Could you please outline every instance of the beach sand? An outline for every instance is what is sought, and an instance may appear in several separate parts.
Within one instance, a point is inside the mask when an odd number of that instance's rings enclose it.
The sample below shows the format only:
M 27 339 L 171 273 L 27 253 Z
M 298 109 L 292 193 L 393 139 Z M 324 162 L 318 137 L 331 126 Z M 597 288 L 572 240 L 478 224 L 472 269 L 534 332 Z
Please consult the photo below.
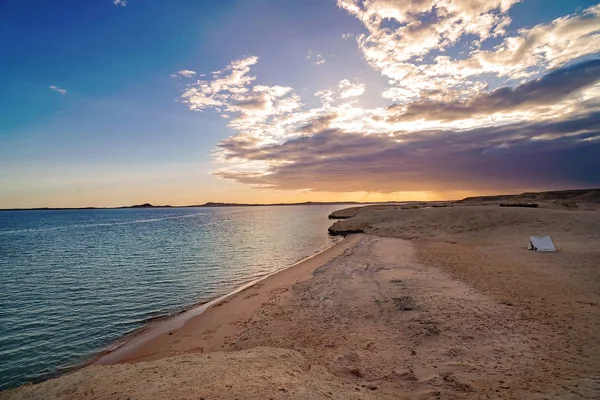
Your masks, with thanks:
M 352 211 L 352 218 L 335 222 L 332 232 L 359 231 L 324 253 L 274 275 L 189 319 L 180 327 L 125 346 L 101 360 L 98 364 L 56 379 L 0 393 L 0 399 L 146 399 L 247 399 L 377 398 L 382 399 L 497 399 L 600 398 L 600 213 L 595 205 L 569 210 L 550 203 L 538 209 L 501 208 L 496 205 L 457 205 L 451 207 L 419 208 L 396 206 L 374 206 Z M 559 252 L 541 253 L 526 250 L 529 236 L 550 234 Z

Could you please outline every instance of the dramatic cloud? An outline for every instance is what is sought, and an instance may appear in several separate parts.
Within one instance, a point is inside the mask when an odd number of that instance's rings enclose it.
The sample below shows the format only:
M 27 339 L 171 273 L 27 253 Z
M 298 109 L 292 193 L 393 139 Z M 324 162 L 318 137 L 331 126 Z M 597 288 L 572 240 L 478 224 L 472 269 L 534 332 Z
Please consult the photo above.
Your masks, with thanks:
M 257 147 L 253 141 L 230 139 L 220 145 L 227 148 L 228 157 L 264 162 L 273 165 L 266 173 L 221 171 L 216 175 L 246 184 L 277 189 L 304 189 L 341 192 L 362 191 L 386 192 L 407 191 L 492 189 L 522 187 L 556 187 L 562 185 L 576 185 L 587 186 L 600 184 L 600 176 L 596 173 L 600 168 L 600 113 L 594 113 L 573 120 L 531 124 L 524 123 L 470 130 L 465 132 L 447 131 L 427 131 L 416 133 L 397 132 L 390 135 L 368 135 L 331 129 L 266 147 Z
M 367 27 L 368 33 L 357 36 L 357 43 L 365 59 L 384 76 L 390 79 L 390 88 L 384 93 L 384 97 L 400 102 L 409 102 L 426 98 L 444 101 L 460 98 L 487 90 L 488 85 L 483 76 L 492 74 L 505 79 L 522 79 L 561 66 L 570 61 L 600 51 L 600 5 L 591 7 L 577 14 L 566 16 L 530 29 L 521 29 L 515 34 L 506 34 L 511 21 L 507 11 L 517 0 L 495 0 L 476 2 L 469 0 L 424 0 L 420 1 L 400 0 L 396 1 L 380 0 L 363 1 L 357 0 L 338 0 L 338 5 L 359 19 Z M 471 47 L 467 55 L 459 58 L 445 55 L 468 34 Z M 501 43 L 487 50 L 481 48 L 486 41 L 495 37 L 503 37 Z
M 63 95 L 65 95 L 67 94 L 67 90 L 53 85 L 49 86 L 50 89 Z
M 600 51 L 600 4 L 537 26 L 510 31 L 510 8 L 519 0 L 337 0 L 338 6 L 359 20 L 366 30 L 361 34 L 343 34 L 342 39 L 353 38 L 366 62 L 381 74 L 383 83 L 360 80 L 339 76 L 314 94 L 320 101 L 310 98 L 306 104 L 292 87 L 258 85 L 250 70 L 258 61 L 258 57 L 249 57 L 232 62 L 223 69 L 188 85 L 180 99 L 190 110 L 203 112 L 210 109 L 218 113 L 234 134 L 219 143 L 213 154 L 218 167 L 214 175 L 244 184 L 272 189 L 341 192 L 369 191 L 382 192 L 433 190 L 484 190 L 600 185 L 600 120 L 600 60 L 594 59 Z M 377 106 L 365 107 L 376 88 L 383 88 Z M 305 57 L 320 66 L 326 59 L 310 50 Z
M 600 106 L 595 85 L 600 78 L 600 61 L 593 60 L 554 71 L 543 77 L 512 88 L 501 88 L 458 103 L 424 102 L 411 103 L 408 107 L 394 106 L 387 110 L 357 108 L 345 103 L 335 105 L 335 95 L 331 90 L 315 93 L 323 99 L 323 107 L 280 115 L 269 124 L 262 125 L 260 135 L 247 126 L 235 128 L 242 132 L 222 142 L 215 153 L 225 167 L 215 172 L 217 176 L 253 186 L 285 190 L 344 191 L 364 191 L 385 192 L 431 190 L 492 190 L 502 188 L 572 185 L 596 185 L 600 176 L 586 172 L 600 166 L 594 153 L 600 149 Z M 489 125 L 468 130 L 443 129 L 445 121 L 516 111 L 530 115 L 529 121 L 499 125 Z M 542 107 L 553 107 L 570 98 L 578 107 L 568 108 L 550 118 L 533 119 L 533 110 Z M 397 129 L 411 119 L 438 120 L 437 129 L 416 128 L 410 131 Z M 581 94 L 591 88 L 596 97 L 583 102 Z M 340 91 L 357 85 L 342 81 Z M 248 104 L 264 106 L 258 99 Z M 470 126 L 462 122 L 457 127 Z
M 398 106 L 391 106 L 389 110 L 391 115 L 390 121 L 406 121 L 422 119 L 435 120 L 444 122 L 470 118 L 476 116 L 503 112 L 504 113 L 518 110 L 530 113 L 540 107 L 552 106 L 593 85 L 600 81 L 600 60 L 593 60 L 570 67 L 557 70 L 539 79 L 528 82 L 513 88 L 507 87 L 500 88 L 488 93 L 480 93 L 465 101 L 453 101 L 449 102 L 433 101 L 420 101 Z
M 422 57 L 435 49 L 444 49 L 455 43 L 465 34 L 471 34 L 481 40 L 503 33 L 505 26 L 511 21 L 506 14 L 511 5 L 519 0 L 496 0 L 480 1 L 464 0 L 460 1 L 434 0 L 397 0 L 393 1 L 385 0 L 376 1 L 370 0 L 338 0 L 338 6 L 356 16 L 365 26 L 370 34 L 358 36 L 358 42 L 367 59 L 384 69 L 396 63 Z M 390 27 L 388 21 L 396 23 Z
M 469 74 L 477 71 L 492 72 L 505 77 L 513 77 L 529 76 L 536 72 L 561 66 L 570 61 L 600 51 L 600 43 L 598 35 L 600 34 L 600 4 L 589 8 L 580 13 L 559 18 L 547 24 L 541 24 L 529 29 L 523 29 L 519 31 L 517 36 L 509 36 L 499 45 L 488 51 L 480 50 L 473 53 L 470 58 L 460 62 L 457 66 Z

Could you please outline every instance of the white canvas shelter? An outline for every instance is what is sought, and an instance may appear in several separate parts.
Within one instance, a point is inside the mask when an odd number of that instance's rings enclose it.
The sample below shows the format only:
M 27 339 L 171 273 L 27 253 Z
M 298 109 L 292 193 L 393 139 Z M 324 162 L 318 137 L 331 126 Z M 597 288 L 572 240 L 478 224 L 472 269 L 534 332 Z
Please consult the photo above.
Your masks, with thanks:
M 555 247 L 550 237 L 551 236 L 545 236 L 541 237 L 531 236 L 528 249 L 538 251 L 556 251 Z

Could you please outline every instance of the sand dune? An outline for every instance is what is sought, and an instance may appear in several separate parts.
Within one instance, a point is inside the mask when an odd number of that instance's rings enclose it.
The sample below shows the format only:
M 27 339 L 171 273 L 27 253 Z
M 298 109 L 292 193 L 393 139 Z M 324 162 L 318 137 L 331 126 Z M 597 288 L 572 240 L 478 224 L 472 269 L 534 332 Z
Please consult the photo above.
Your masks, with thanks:
M 368 389 L 357 390 L 349 386 L 323 368 L 311 366 L 301 354 L 292 350 L 258 347 L 247 351 L 185 355 L 132 365 L 125 364 L 87 368 L 73 374 L 32 386 L 24 386 L 16 392 L 0 394 L 0 398 L 49 399 L 242 399 L 248 398 L 263 399 L 274 398 L 307 399 L 370 399 L 378 396 L 371 396 Z

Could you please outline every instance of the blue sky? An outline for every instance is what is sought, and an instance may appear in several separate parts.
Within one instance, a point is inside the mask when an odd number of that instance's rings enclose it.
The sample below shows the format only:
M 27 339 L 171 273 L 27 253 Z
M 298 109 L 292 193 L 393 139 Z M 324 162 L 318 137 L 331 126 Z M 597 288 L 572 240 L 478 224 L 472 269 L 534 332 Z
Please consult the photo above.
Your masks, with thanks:
M 8 1 L 0 3 L 0 76 L 2 88 L 0 95 L 0 207 L 117 205 L 150 201 L 177 204 L 211 201 L 282 201 L 370 199 L 457 196 L 469 192 L 486 192 L 600 184 L 590 178 L 513 180 L 491 172 L 493 184 L 485 185 L 467 174 L 450 185 L 436 185 L 437 180 L 448 181 L 435 167 L 417 179 L 418 173 L 399 164 L 379 165 L 377 153 L 336 153 L 342 146 L 319 149 L 319 135 L 334 128 L 342 143 L 354 141 L 357 134 L 387 137 L 402 132 L 410 135 L 431 130 L 453 131 L 516 124 L 541 124 L 551 116 L 572 120 L 585 116 L 574 114 L 572 100 L 579 95 L 594 112 L 597 80 L 593 72 L 578 92 L 557 100 L 561 109 L 548 109 L 550 103 L 531 102 L 537 109 L 486 110 L 487 115 L 441 121 L 424 111 L 435 102 L 466 102 L 500 87 L 516 87 L 561 68 L 596 58 L 599 49 L 588 40 L 596 31 L 577 32 L 572 26 L 598 18 L 592 1 L 508 1 L 511 7 L 471 10 L 460 1 L 442 17 L 431 10 L 412 10 L 401 1 L 388 10 L 376 1 L 343 0 L 277 1 L 176 1 L 129 0 L 119 5 L 110 0 L 76 1 Z M 567 31 L 569 44 L 533 40 L 522 60 L 504 70 L 498 46 L 536 26 Z M 214 70 L 226 77 L 233 62 L 257 57 L 241 75 L 256 78 L 224 89 L 211 107 L 197 107 L 207 94 L 199 90 L 201 83 L 214 84 Z M 410 32 L 405 27 L 418 20 L 438 27 L 460 13 L 464 27 L 456 40 L 450 38 L 457 33 L 435 28 L 440 41 L 427 48 L 426 41 L 432 37 L 424 24 Z M 309 175 L 302 160 L 320 151 L 333 154 Z M 496 18 L 490 26 L 472 27 L 468 19 Z M 321 130 L 299 133 L 299 128 L 321 121 Z M 536 149 L 535 154 L 552 154 L 558 141 L 553 139 L 552 147 Z M 439 55 L 450 59 L 445 71 L 440 73 Z M 535 47 L 554 49 L 551 55 L 538 56 Z M 290 88 L 284 96 L 273 95 L 272 87 Z M 409 69 L 415 67 L 430 78 L 415 78 Z M 510 17 L 510 24 L 500 33 L 500 17 Z M 490 64 L 480 63 L 481 51 L 489 51 Z M 337 169 L 349 176 L 347 181 L 327 172 Z M 329 104 L 321 99 L 327 89 L 335 99 Z M 294 147 L 299 141 L 315 141 L 300 150 Z M 360 172 L 375 168 L 380 179 Z M 418 109 L 419 123 L 406 112 Z M 188 78 L 177 72 L 186 70 L 196 72 Z M 252 137 L 253 147 L 238 149 Z M 417 161 L 403 155 L 406 164 L 417 165 Z M 573 151 L 573 143 L 563 143 L 565 151 Z M 386 143 L 378 143 L 382 151 L 391 151 Z M 232 96 L 231 88 L 248 92 Z M 595 142 L 594 133 L 580 139 Z M 253 102 L 252 108 L 239 105 Z

